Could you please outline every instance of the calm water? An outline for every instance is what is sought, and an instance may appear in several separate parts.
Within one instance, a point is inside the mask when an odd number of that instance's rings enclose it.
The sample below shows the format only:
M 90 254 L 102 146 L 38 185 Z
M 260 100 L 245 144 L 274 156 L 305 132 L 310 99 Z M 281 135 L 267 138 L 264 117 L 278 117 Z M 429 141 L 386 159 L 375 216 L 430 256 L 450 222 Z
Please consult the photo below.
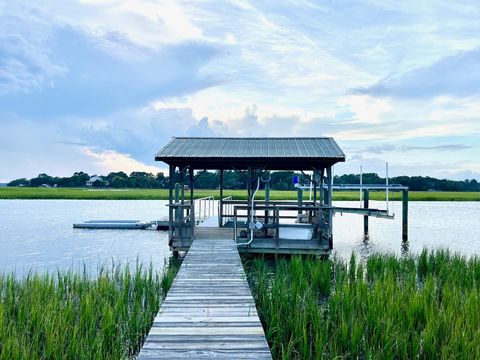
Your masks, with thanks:
M 38 270 L 75 268 L 84 264 L 94 273 L 98 265 L 111 263 L 112 258 L 116 262 L 135 262 L 137 258 L 145 264 L 153 263 L 160 270 L 163 266 L 165 257 L 169 255 L 167 233 L 154 230 L 89 230 L 72 228 L 72 223 L 95 219 L 113 219 L 154 220 L 169 214 L 164 201 L 152 201 L 64 200 L 0 200 L 0 270 L 15 269 L 19 274 L 32 267 Z
M 424 248 L 447 248 L 465 255 L 471 255 L 480 254 L 480 202 L 409 202 L 409 238 L 407 244 L 402 244 L 401 202 L 390 202 L 390 208 L 396 215 L 394 220 L 381 219 L 370 217 L 369 222 L 369 239 L 364 241 L 363 232 L 363 216 L 348 214 L 342 216 L 338 213 L 334 218 L 334 250 L 345 257 L 350 257 L 352 250 L 367 257 L 372 251 L 392 252 L 398 254 L 407 251 L 418 254 Z M 370 201 L 371 208 L 385 209 L 385 202 L 375 201 Z M 358 202 L 337 202 L 345 206 L 359 207 Z
M 137 258 L 142 262 L 148 264 L 152 262 L 156 268 L 161 269 L 164 263 L 164 259 L 170 255 L 166 233 L 154 230 L 94 230 L 72 229 L 72 223 L 94 219 L 124 219 L 155 220 L 167 215 L 166 201 L 50 200 L 0 200 L 0 270 L 15 270 L 20 274 L 31 268 L 43 271 L 47 270 L 75 268 L 85 263 L 89 270 L 94 272 L 98 265 L 108 263 L 112 260 L 124 262 L 135 262 Z M 446 247 L 467 255 L 480 254 L 480 202 L 410 202 L 409 243 L 401 244 L 401 215 L 394 220 L 370 218 L 370 235 L 368 241 L 363 240 L 363 218 L 358 215 L 346 214 L 341 217 L 338 213 L 334 219 L 334 249 L 339 255 L 348 258 L 353 250 L 364 257 L 374 251 L 385 251 L 400 254 L 405 251 L 418 252 L 424 248 Z M 392 203 L 391 207 L 396 213 L 401 214 L 401 203 Z M 371 207 L 383 208 L 386 203 L 372 201 Z M 358 202 L 337 202 L 342 206 L 358 206 Z

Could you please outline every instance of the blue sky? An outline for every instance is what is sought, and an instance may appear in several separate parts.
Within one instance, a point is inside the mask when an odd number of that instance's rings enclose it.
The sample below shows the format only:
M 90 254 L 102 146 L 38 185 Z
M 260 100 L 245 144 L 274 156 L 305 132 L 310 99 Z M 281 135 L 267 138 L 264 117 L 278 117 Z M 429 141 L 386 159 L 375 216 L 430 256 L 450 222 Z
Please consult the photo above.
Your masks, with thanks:
M 160 171 L 163 165 L 154 163 L 153 156 L 172 136 L 334 136 L 347 155 L 347 162 L 336 167 L 335 173 L 358 172 L 361 163 L 365 172 L 384 173 L 384 162 L 389 161 L 391 175 L 426 175 L 455 179 L 480 178 L 480 3 L 476 1 L 395 2 L 391 1 L 302 1 L 272 2 L 249 1 L 191 2 L 106 0 L 102 1 L 0 1 L 0 182 L 20 177 L 32 177 L 41 172 L 64 176 L 78 170 L 102 174 L 118 170 Z

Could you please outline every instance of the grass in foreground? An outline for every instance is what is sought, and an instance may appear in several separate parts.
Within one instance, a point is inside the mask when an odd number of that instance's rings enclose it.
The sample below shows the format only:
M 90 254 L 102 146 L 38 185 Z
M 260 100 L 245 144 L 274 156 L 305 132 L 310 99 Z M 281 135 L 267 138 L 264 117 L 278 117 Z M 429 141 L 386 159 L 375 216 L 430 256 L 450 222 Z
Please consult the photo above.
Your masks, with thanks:
M 121 359 L 130 358 L 139 351 L 161 302 L 172 283 L 178 268 L 178 264 L 173 264 L 166 270 L 161 278 L 152 268 L 143 269 L 139 264 L 133 272 L 128 268 L 101 269 L 97 279 L 90 279 L 87 273 L 59 272 L 52 274 L 41 274 L 31 273 L 18 280 L 13 273 L 0 275 L 0 359 Z
M 324 261 L 294 257 L 290 261 L 280 260 L 273 269 L 260 259 L 252 262 L 248 272 L 249 279 L 272 352 L 274 359 L 432 359 L 443 358 L 480 359 L 480 258 L 468 259 L 442 250 L 434 252 L 423 251 L 420 256 L 399 258 L 392 255 L 375 255 L 369 258 L 365 264 L 358 264 L 354 255 L 348 264 L 341 260 Z
M 168 200 L 168 190 L 162 189 L 97 189 L 75 188 L 0 188 L 0 199 L 64 199 L 107 200 Z M 411 191 L 408 198 L 412 201 L 480 201 L 480 192 L 431 192 Z M 271 191 L 270 200 L 297 200 L 297 191 Z M 343 201 L 355 201 L 359 199 L 359 191 L 336 191 L 334 194 L 334 200 Z M 246 190 L 224 190 L 224 197 L 231 196 L 236 200 L 246 200 L 247 196 Z M 215 199 L 219 199 L 219 190 L 195 190 L 194 198 L 200 198 L 213 195 Z M 370 192 L 370 200 L 385 200 L 385 192 Z M 390 192 L 390 200 L 401 200 L 401 192 Z M 264 199 L 264 191 L 258 191 L 256 199 Z M 303 198 L 308 199 L 308 193 L 305 193 Z

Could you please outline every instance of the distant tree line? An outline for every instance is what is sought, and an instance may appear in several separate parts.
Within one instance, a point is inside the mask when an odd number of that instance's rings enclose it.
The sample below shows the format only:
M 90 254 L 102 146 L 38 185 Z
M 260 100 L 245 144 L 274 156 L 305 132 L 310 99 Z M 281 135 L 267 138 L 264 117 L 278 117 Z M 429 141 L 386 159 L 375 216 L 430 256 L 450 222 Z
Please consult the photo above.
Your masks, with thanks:
M 154 188 L 163 189 L 168 188 L 169 178 L 162 173 L 155 174 L 144 172 L 132 172 L 129 176 L 124 172 L 119 172 L 112 172 L 105 176 L 94 177 L 84 172 L 76 172 L 70 177 L 53 177 L 43 173 L 29 180 L 24 178 L 11 181 L 7 186 L 52 187 L 86 187 L 88 182 L 91 178 L 96 179 L 90 186 L 100 188 Z M 408 187 L 414 191 L 480 191 L 480 184 L 476 179 L 459 181 L 419 176 L 398 176 L 389 179 L 390 184 L 400 184 Z M 291 171 L 271 172 L 270 187 L 274 190 L 295 190 L 292 180 L 294 175 L 298 176 L 301 184 L 308 185 L 309 181 L 305 175 Z M 196 175 L 195 188 L 200 189 L 217 189 L 220 185 L 220 177 L 219 172 L 212 172 L 207 171 Z M 245 189 L 247 184 L 245 176 L 235 171 L 224 171 L 224 189 Z M 334 184 L 359 184 L 360 178 L 359 174 L 334 175 Z M 384 184 L 386 180 L 375 173 L 364 173 L 363 178 L 363 184 Z M 180 182 L 179 174 L 176 174 L 175 182 Z

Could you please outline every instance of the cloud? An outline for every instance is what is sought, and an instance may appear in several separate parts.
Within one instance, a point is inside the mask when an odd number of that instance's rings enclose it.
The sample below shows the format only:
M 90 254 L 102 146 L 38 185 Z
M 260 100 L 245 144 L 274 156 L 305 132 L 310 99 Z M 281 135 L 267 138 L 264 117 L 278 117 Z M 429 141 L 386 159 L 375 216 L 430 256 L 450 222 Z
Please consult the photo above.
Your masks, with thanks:
M 95 170 L 114 166 L 113 159 L 124 165 L 134 160 L 143 166 L 156 166 L 152 155 L 173 136 L 334 136 L 340 145 L 354 150 L 346 152 L 353 164 L 365 160 L 382 169 L 381 161 L 391 161 L 406 171 L 417 172 L 420 166 L 432 169 L 443 161 L 449 161 L 451 174 L 478 168 L 478 147 L 480 132 L 478 91 L 480 39 L 477 35 L 480 29 L 475 1 L 460 3 L 454 7 L 436 4 L 426 7 L 416 4 L 363 1 L 347 4 L 307 1 L 277 4 L 244 0 L 224 2 L 201 2 L 133 0 L 115 0 L 70 2 L 47 0 L 41 3 L 20 0 L 0 3 L 0 121 L 5 135 L 0 143 L 2 177 L 45 171 L 62 174 L 76 167 Z M 355 153 L 356 149 L 367 149 L 373 152 Z
M 437 97 L 441 96 L 464 97 L 468 97 L 480 94 L 480 47 L 469 51 L 465 51 L 455 55 L 445 57 L 434 63 L 428 66 L 422 67 L 403 73 L 385 78 L 373 85 L 365 88 L 357 88 L 352 91 L 354 94 L 369 95 L 381 97 L 394 97 L 420 99 Z
M 374 145 L 359 149 L 353 150 L 358 153 L 369 153 L 382 154 L 390 152 L 398 152 L 421 151 L 428 151 L 432 152 L 441 151 L 460 151 L 473 148 L 474 147 L 470 145 L 460 144 L 448 144 L 428 146 L 397 145 L 387 144 L 382 144 L 378 145 Z
M 45 72 L 44 67 L 32 66 L 22 55 L 27 49 L 0 53 L 0 61 L 17 64 L 9 70 L 10 75 L 0 78 L 3 94 L 0 98 L 0 106 L 4 111 L 31 117 L 52 118 L 74 114 L 88 116 L 95 116 L 142 104 L 158 98 L 183 95 L 217 84 L 223 80 L 218 77 L 200 72 L 203 66 L 219 53 L 219 48 L 209 44 L 191 42 L 168 46 L 156 51 L 135 46 L 119 35 L 108 34 L 102 39 L 102 45 L 98 46 L 99 40 L 92 38 L 87 34 L 71 27 L 55 28 L 52 34 L 51 57 L 61 64 L 61 72 Z M 104 49 L 106 42 L 125 53 L 123 57 Z
M 2 15 L 0 10 L 0 97 L 10 94 L 27 94 L 38 90 L 44 87 L 48 87 L 53 85 L 52 79 L 63 74 L 67 71 L 66 67 L 62 63 L 55 60 L 51 57 L 48 49 L 45 49 L 44 44 L 49 41 L 50 33 L 49 27 L 43 24 L 33 16 L 26 19 L 11 15 Z
M 2 132 L 0 132 L 0 159 L 0 182 L 6 182 L 16 178 L 25 177 L 30 178 L 45 172 L 57 176 L 69 176 L 76 171 L 85 171 L 91 174 L 105 174 L 111 171 L 121 170 L 129 172 L 134 171 L 146 171 L 155 173 L 163 170 L 163 165 L 154 162 L 154 153 L 164 142 L 160 139 L 153 150 L 141 157 L 147 160 L 138 160 L 127 153 L 123 153 L 112 148 L 103 148 L 100 143 L 92 146 L 90 141 L 83 141 L 76 128 L 71 128 L 66 125 L 59 126 L 53 123 L 41 124 L 23 119 L 16 118 L 2 123 Z M 66 140 L 51 140 L 62 138 Z
M 112 151 L 97 152 L 87 147 L 83 147 L 82 152 L 86 155 L 91 158 L 94 168 L 98 169 L 98 174 L 106 174 L 113 171 L 125 171 L 127 174 L 136 171 L 141 171 L 155 174 L 165 169 L 159 166 L 146 165 L 134 159 L 130 156 Z

